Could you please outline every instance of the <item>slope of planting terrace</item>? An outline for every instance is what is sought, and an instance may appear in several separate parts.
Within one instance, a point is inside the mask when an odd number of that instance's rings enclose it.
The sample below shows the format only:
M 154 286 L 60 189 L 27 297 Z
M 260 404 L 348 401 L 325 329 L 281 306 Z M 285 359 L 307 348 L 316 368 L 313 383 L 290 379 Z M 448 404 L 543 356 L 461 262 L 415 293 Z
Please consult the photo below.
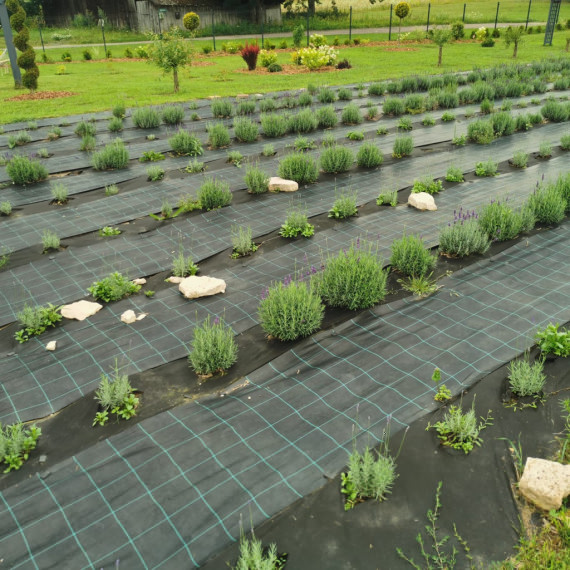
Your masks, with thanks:
M 0 154 L 35 153 L 47 147 L 49 180 L 23 187 L 11 185 L 5 167 L 0 167 L 0 201 L 12 202 L 13 215 L 0 218 L 0 255 L 10 252 L 9 262 L 0 270 L 0 423 L 35 420 L 44 430 L 37 449 L 19 471 L 1 476 L 0 553 L 9 568 L 111 568 L 119 559 L 121 568 L 190 568 L 202 565 L 239 537 L 240 523 L 257 525 L 320 489 L 343 468 L 353 444 L 353 426 L 358 426 L 357 444 L 380 441 L 389 417 L 394 433 L 411 424 L 416 425 L 437 408 L 431 374 L 437 366 L 456 397 L 532 346 L 535 329 L 551 322 L 570 322 L 570 226 L 543 227 L 509 242 L 493 244 L 488 254 L 460 260 L 439 259 L 435 274 L 443 288 L 421 301 L 403 292 L 392 273 L 386 302 L 369 310 L 353 312 L 327 309 L 322 332 L 290 344 L 266 339 L 256 313 L 262 291 L 275 282 L 321 266 L 323 256 L 339 252 L 357 238 L 375 241 L 388 266 L 391 243 L 405 232 L 421 234 L 427 247 L 437 249 L 440 231 L 460 208 L 478 211 L 492 200 L 507 198 L 514 207 L 523 203 L 541 182 L 570 172 L 569 153 L 560 147 L 560 138 L 570 133 L 569 122 L 545 123 L 483 145 L 452 145 L 479 116 L 477 103 L 450 109 L 457 121 L 442 122 L 443 109 L 428 113 L 438 122 L 433 128 L 421 125 L 426 113 L 411 115 L 414 149 L 410 158 L 391 158 L 399 118 L 389 117 L 304 134 L 318 145 L 306 154 L 319 158 L 323 136 L 332 134 L 337 142 L 357 152 L 362 143 L 347 140 L 348 132 L 360 131 L 384 153 L 384 163 L 377 169 L 353 168 L 337 177 L 320 172 L 319 181 L 291 194 L 248 195 L 244 177 L 247 163 L 257 163 L 268 175 L 276 175 L 279 161 L 291 151 L 297 134 L 270 139 L 261 134 L 256 143 L 242 144 L 233 139 L 229 149 L 208 150 L 206 124 L 213 120 L 209 102 L 201 101 L 187 109 L 183 126 L 203 140 L 206 173 L 185 173 L 189 158 L 170 155 L 168 139 L 178 128 L 136 129 L 128 116 L 120 135 L 131 153 L 125 170 L 96 172 L 73 132 L 81 117 L 41 120 L 30 144 L 8 150 L 8 136 L 26 125 L 5 125 L 0 140 Z M 148 281 L 139 294 L 104 306 L 100 312 L 82 322 L 66 321 L 21 345 L 15 339 L 17 313 L 27 304 L 63 304 L 89 298 L 88 286 L 115 271 Z M 195 326 L 207 316 L 222 316 L 231 325 L 240 349 L 238 364 L 226 375 L 199 382 L 185 360 Z M 90 425 L 98 407 L 93 395 L 103 373 L 110 373 L 117 361 L 141 395 L 142 404 L 136 418 L 92 429 Z M 165 283 L 180 247 L 199 265 L 201 273 L 226 280 L 226 294 L 192 301 L 182 298 L 176 285 Z M 181 197 L 194 194 L 209 175 L 229 182 L 233 197 L 231 206 L 208 212 L 198 210 L 161 222 L 148 215 L 159 214 L 165 198 L 175 207 Z M 405 205 L 414 180 L 427 175 L 444 180 L 449 165 L 455 165 L 465 174 L 465 183 L 444 183 L 444 191 L 436 195 L 437 212 L 420 212 Z M 317 233 L 310 239 L 285 240 L 277 235 L 291 201 L 305 206 Z M 231 226 L 250 226 L 259 249 L 250 257 L 231 259 Z M 359 217 L 337 222 L 326 215 L 342 190 L 358 191 Z M 555 91 L 514 98 L 511 114 L 536 113 L 551 95 L 564 101 L 569 91 Z M 108 112 L 94 115 L 98 149 L 118 137 L 107 130 Z M 72 200 L 65 206 L 51 205 L 50 182 L 64 182 Z M 49 228 L 62 239 L 62 250 L 42 255 L 42 233 Z M 475 163 L 491 159 L 499 163 L 498 177 L 475 177 Z M 398 190 L 398 207 L 376 206 L 379 192 Z M 527 169 L 514 169 L 508 162 L 519 148 L 530 154 Z M 509 533 L 500 531 L 481 560 L 491 560 Z M 164 180 L 149 183 L 145 169 L 155 164 L 167 171 Z M 138 162 L 144 151 L 165 152 L 166 159 L 156 163 Z M 239 150 L 245 158 L 241 169 L 227 163 L 227 150 Z M 128 326 L 119 318 L 128 308 L 147 316 Z M 352 99 L 365 113 L 368 99 L 381 109 L 384 97 L 357 98 Z M 122 235 L 103 239 L 97 231 L 104 226 L 120 227 Z M 49 128 L 63 123 L 61 139 L 46 141 Z M 539 146 L 546 141 L 554 148 L 550 159 L 538 157 Z M 118 184 L 118 195 L 105 196 L 105 185 Z M 261 155 L 265 144 L 274 144 L 276 156 Z M 303 568 L 292 552 L 287 567 Z M 52 339 L 58 342 L 54 353 L 44 349 Z M 394 560 L 389 568 L 405 567 L 403 561 Z M 339 117 L 345 102 L 333 103 Z M 194 110 L 202 120 L 188 120 Z M 142 292 L 156 290 L 149 299 Z

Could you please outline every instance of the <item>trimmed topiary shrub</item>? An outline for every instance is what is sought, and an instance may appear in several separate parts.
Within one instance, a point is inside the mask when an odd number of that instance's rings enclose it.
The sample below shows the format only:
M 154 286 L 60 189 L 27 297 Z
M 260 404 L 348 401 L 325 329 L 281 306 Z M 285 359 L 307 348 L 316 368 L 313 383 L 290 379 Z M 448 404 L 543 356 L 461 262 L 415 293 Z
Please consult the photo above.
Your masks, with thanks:
M 22 52 L 17 60 L 18 66 L 24 70 L 22 78 L 22 85 L 31 91 L 35 91 L 38 85 L 39 69 L 35 61 L 35 50 L 29 43 L 29 30 L 25 24 L 26 20 L 26 12 L 17 0 L 6 0 L 6 7 L 11 14 L 10 19 L 10 24 L 13 30 L 16 32 L 13 39 L 15 47 Z

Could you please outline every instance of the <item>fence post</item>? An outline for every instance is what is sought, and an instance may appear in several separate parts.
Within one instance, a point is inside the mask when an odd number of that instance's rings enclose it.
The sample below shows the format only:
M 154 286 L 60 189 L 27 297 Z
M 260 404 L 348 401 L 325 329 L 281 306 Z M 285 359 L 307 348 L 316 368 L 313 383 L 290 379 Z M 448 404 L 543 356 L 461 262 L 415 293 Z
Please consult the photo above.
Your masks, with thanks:
M 465 17 L 466 7 L 466 3 L 464 3 L 463 10 L 463 15 L 462 20 L 464 24 L 465 21 Z
M 263 14 L 261 21 L 261 39 L 262 49 L 264 49 L 264 16 Z
M 430 15 L 431 7 L 431 3 L 428 3 L 428 11 L 427 20 L 426 33 L 430 32 L 429 31 Z
M 497 8 L 496 12 L 495 25 L 494 27 L 496 30 L 497 26 L 499 12 L 500 2 L 497 2 Z
M 352 37 L 352 19 L 353 9 L 351 4 L 349 12 L 349 41 L 351 41 Z
M 310 39 L 310 30 L 309 32 L 310 24 L 310 16 L 308 6 L 307 9 L 307 24 L 306 29 L 307 27 L 306 33 L 307 47 L 309 47 Z
M 391 4 L 390 7 L 390 11 L 389 30 L 389 41 L 391 41 L 392 22 L 393 6 L 393 4 Z
M 216 42 L 215 33 L 214 14 L 214 10 L 212 9 L 211 13 L 212 29 L 213 47 L 213 51 L 216 51 Z
M 527 15 L 525 29 L 525 31 L 528 27 L 529 20 L 530 16 L 531 6 L 532 0 L 529 0 L 528 10 Z
M 43 53 L 45 54 L 45 47 L 43 39 L 42 30 L 41 21 L 38 21 L 38 25 L 40 38 L 42 46 Z

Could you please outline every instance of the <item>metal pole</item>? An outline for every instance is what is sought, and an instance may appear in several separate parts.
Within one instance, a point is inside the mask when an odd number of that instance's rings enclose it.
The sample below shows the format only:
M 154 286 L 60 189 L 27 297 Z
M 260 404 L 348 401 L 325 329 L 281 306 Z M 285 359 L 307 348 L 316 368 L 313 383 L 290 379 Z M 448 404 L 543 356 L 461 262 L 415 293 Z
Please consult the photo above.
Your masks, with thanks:
M 531 6 L 532 0 L 529 0 L 529 2 L 527 16 L 525 28 L 525 31 L 528 27 L 528 25 L 530 16 Z
M 307 5 L 307 18 L 306 16 L 307 24 L 306 36 L 307 42 L 307 47 L 309 46 L 310 40 L 310 33 L 309 29 L 310 25 L 310 20 L 309 9 Z
M 430 32 L 429 31 L 430 15 L 431 7 L 431 3 L 428 3 L 428 11 L 427 20 L 426 33 Z
M 262 49 L 264 49 L 264 19 L 262 16 L 261 23 L 261 37 Z
M 41 22 L 38 21 L 38 25 L 40 38 L 42 46 L 42 49 L 45 55 L 45 47 L 43 39 L 42 31 Z
M 22 88 L 22 82 L 20 67 L 17 64 L 17 54 L 13 42 L 13 38 L 8 13 L 5 4 L 5 0 L 0 0 L 0 23 L 2 27 L 11 65 L 14 82 L 16 88 Z
M 390 7 L 390 11 L 389 30 L 389 41 L 391 41 L 392 22 L 393 6 L 391 3 Z
M 351 41 L 352 37 L 352 21 L 353 9 L 351 4 L 349 14 L 349 41 Z
M 466 7 L 466 3 L 464 3 L 463 10 L 463 15 L 462 20 L 464 24 L 465 21 L 465 17 Z
M 216 51 L 216 41 L 215 36 L 214 17 L 214 12 L 213 9 L 211 14 L 212 22 L 212 29 L 213 47 L 213 51 Z
M 104 29 L 104 22 L 103 20 L 101 25 L 103 41 L 104 44 L 105 58 L 107 58 L 107 54 L 106 41 Z
M 500 2 L 497 2 L 497 8 L 496 12 L 495 25 L 494 27 L 496 30 L 497 26 L 499 12 Z

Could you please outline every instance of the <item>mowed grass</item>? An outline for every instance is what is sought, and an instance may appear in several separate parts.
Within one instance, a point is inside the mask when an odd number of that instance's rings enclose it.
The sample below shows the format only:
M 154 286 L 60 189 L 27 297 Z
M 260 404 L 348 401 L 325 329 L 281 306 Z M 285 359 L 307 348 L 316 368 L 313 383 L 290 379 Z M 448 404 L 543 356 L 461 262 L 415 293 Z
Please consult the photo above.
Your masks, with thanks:
M 416 73 L 421 74 L 466 70 L 512 62 L 512 48 L 505 49 L 503 39 L 498 39 L 495 48 L 482 48 L 480 44 L 469 41 L 451 44 L 444 47 L 442 68 L 436 68 L 438 47 L 431 43 L 392 43 L 388 45 L 356 47 L 340 49 L 340 59 L 346 58 L 354 65 L 352 69 L 286 75 L 282 73 L 260 75 L 246 70 L 246 65 L 239 55 L 196 57 L 196 66 L 185 69 L 181 74 L 181 88 L 178 94 L 173 93 L 172 77 L 161 73 L 156 67 L 144 61 L 107 61 L 47 64 L 40 66 L 39 91 L 65 91 L 77 93 L 72 97 L 31 101 L 5 101 L 10 98 L 26 92 L 13 89 L 13 81 L 10 75 L 0 75 L 0 98 L 4 103 L 0 112 L 0 123 L 6 123 L 45 117 L 79 114 L 107 110 L 120 101 L 129 106 L 156 104 L 202 98 L 212 95 L 234 96 L 240 93 L 258 93 L 303 88 L 310 83 L 318 85 L 339 85 L 389 79 Z M 520 47 L 517 62 L 527 62 L 543 58 L 569 56 L 564 50 L 565 35 L 557 34 L 553 46 L 543 47 L 543 35 L 526 36 L 524 45 Z M 277 56 L 280 63 L 290 63 L 290 52 L 280 51 Z M 67 73 L 63 75 L 56 74 L 60 65 L 65 65 Z M 62 50 L 53 50 L 53 56 L 57 57 Z

